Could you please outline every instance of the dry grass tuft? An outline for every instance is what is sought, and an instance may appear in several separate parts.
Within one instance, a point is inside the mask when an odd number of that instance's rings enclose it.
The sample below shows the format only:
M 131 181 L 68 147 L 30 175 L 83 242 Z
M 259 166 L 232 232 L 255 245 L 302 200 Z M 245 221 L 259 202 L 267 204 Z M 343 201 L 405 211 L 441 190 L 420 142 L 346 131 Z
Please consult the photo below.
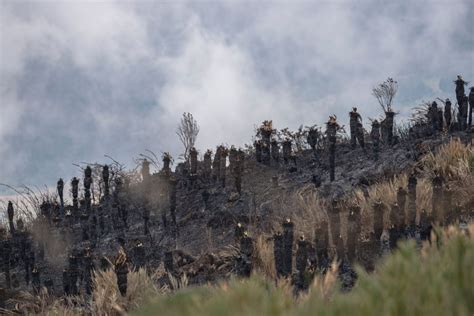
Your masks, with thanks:
M 280 231 L 282 223 L 285 219 L 289 218 L 295 223 L 295 232 L 296 236 L 304 234 L 307 240 L 314 240 L 315 229 L 323 220 L 327 220 L 327 210 L 328 204 L 324 199 L 320 197 L 317 190 L 311 185 L 307 185 L 294 192 L 290 192 L 285 194 L 281 194 L 278 203 L 275 207 L 276 213 L 273 217 L 273 223 L 274 231 Z
M 0 314 L 5 315 L 16 315 L 20 314 L 27 315 L 66 315 L 64 316 L 82 314 L 86 308 L 86 304 L 84 298 L 76 296 L 72 297 L 57 298 L 56 296 L 51 295 L 47 292 L 46 288 L 42 288 L 39 293 L 35 295 L 29 292 L 20 292 L 15 299 L 9 301 L 16 307 L 12 310 L 4 310 L 0 309 Z
M 316 226 L 324 220 L 327 220 L 327 216 L 328 202 L 320 197 L 316 189 L 311 185 L 307 185 L 295 193 L 295 204 L 297 207 L 294 213 L 293 220 L 296 226 L 308 239 L 312 240 L 315 238 L 314 233 Z
M 308 299 L 312 296 L 317 296 L 321 299 L 325 301 L 330 301 L 337 289 L 338 281 L 338 264 L 335 262 L 333 262 L 330 269 L 323 275 L 316 275 L 310 287 L 307 295 L 303 294 L 302 293 L 303 297 Z
M 173 276 L 171 273 L 167 273 L 167 275 L 170 281 L 170 284 L 171 290 L 175 291 L 186 288 L 187 287 L 189 282 L 188 278 L 186 274 L 184 274 L 178 277 Z M 162 291 L 166 291 L 167 289 L 168 288 L 163 288 Z
M 453 181 L 462 180 L 472 175 L 470 163 L 474 156 L 474 148 L 471 144 L 465 145 L 458 139 L 454 139 L 449 142 L 439 147 L 435 153 L 431 152 L 424 156 L 419 163 L 423 170 L 426 176 L 431 177 L 437 172 L 446 179 L 449 179 Z
M 27 292 L 22 292 L 12 302 L 16 308 L 12 311 L 0 310 L 0 314 L 4 313 L 8 315 L 17 315 L 18 313 L 28 315 L 32 314 L 45 315 L 77 315 L 81 314 L 102 315 L 124 315 L 150 302 L 151 299 L 169 292 L 169 288 L 159 288 L 156 286 L 158 278 L 165 273 L 160 270 L 150 274 L 144 269 L 129 272 L 127 293 L 125 297 L 121 296 L 118 288 L 116 275 L 112 270 L 94 272 L 94 289 L 91 297 L 81 296 L 56 297 L 48 294 L 47 290 L 44 287 L 37 296 Z M 185 287 L 187 283 L 179 279 L 180 288 Z
M 95 272 L 94 283 L 94 290 L 92 294 L 92 310 L 96 313 L 101 315 L 114 314 L 121 314 L 134 309 L 141 305 L 152 297 L 164 293 L 166 289 L 157 288 L 156 283 L 157 278 L 164 272 L 160 271 L 151 274 L 147 273 L 147 269 L 138 269 L 140 270 L 128 272 L 128 284 L 126 296 L 124 298 L 120 293 L 117 284 L 117 277 L 113 270 L 100 271 Z
M 255 241 L 255 248 L 253 260 L 253 264 L 254 268 L 257 273 L 262 274 L 266 277 L 270 279 L 276 279 L 276 272 L 275 267 L 274 256 L 273 241 L 270 236 L 259 235 Z

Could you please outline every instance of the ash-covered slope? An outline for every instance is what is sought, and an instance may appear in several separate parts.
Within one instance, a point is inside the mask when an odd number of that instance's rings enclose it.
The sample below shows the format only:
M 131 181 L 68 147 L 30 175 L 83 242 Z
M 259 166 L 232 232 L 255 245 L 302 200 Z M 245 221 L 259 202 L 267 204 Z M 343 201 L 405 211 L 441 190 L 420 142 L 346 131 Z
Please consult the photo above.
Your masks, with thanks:
M 421 156 L 430 151 L 435 151 L 436 147 L 448 141 L 450 137 L 461 137 L 465 142 L 469 142 L 473 135 L 459 133 L 444 137 L 430 137 L 407 141 L 391 146 L 382 147 L 378 160 L 374 160 L 369 143 L 366 150 L 359 148 L 353 150 L 349 144 L 338 144 L 336 151 L 335 181 L 329 181 L 327 152 L 321 151 L 316 153 L 311 150 L 305 150 L 296 156 L 296 164 L 271 161 L 269 165 L 258 163 L 253 155 L 246 156 L 242 182 L 242 194 L 237 196 L 232 177 L 227 179 L 225 189 L 220 183 L 200 181 L 193 185 L 184 177 L 176 175 L 182 185 L 178 190 L 177 220 L 180 233 L 176 240 L 179 246 L 196 255 L 208 250 L 208 231 L 206 227 L 212 228 L 212 244 L 214 248 L 224 247 L 233 241 L 234 225 L 240 222 L 246 224 L 251 220 L 261 222 L 262 227 L 272 227 L 264 223 L 273 218 L 272 210 L 266 207 L 267 202 L 283 196 L 288 196 L 309 185 L 317 187 L 320 195 L 329 200 L 342 198 L 357 188 L 367 188 L 374 183 L 384 181 L 411 169 Z M 208 203 L 204 202 L 203 193 L 209 193 Z
M 99 203 L 93 204 L 87 191 L 88 174 L 84 178 L 85 190 L 84 199 L 78 204 L 64 206 L 55 201 L 44 201 L 37 219 L 24 228 L 18 223 L 10 236 L 3 238 L 2 253 L 4 260 L 4 272 L 2 278 L 3 298 L 11 297 L 20 290 L 31 290 L 43 285 L 56 295 L 86 293 L 91 291 L 91 273 L 93 269 L 106 268 L 113 264 L 120 246 L 124 247 L 129 268 L 145 266 L 149 269 L 156 269 L 163 263 L 170 273 L 177 275 L 186 273 L 192 285 L 227 277 L 233 273 L 245 274 L 246 263 L 239 248 L 243 245 L 236 239 L 236 224 L 240 223 L 255 233 L 272 234 L 275 221 L 285 216 L 287 204 L 276 210 L 275 204 L 308 187 L 315 187 L 319 195 L 329 201 L 343 198 L 356 188 L 368 188 L 373 184 L 410 170 L 421 156 L 453 137 L 460 137 L 464 143 L 472 142 L 472 135 L 463 131 L 449 134 L 407 139 L 390 146 L 382 146 L 375 160 L 371 143 L 366 144 L 365 149 L 353 148 L 346 142 L 337 143 L 335 154 L 335 181 L 329 179 L 329 153 L 326 149 L 309 150 L 293 153 L 286 163 L 280 155 L 277 161 L 273 158 L 265 163 L 257 161 L 256 153 L 251 151 L 241 156 L 240 167 L 241 193 L 236 184 L 235 166 L 220 163 L 220 173 L 213 179 L 216 170 L 206 170 L 206 162 L 198 162 L 196 173 L 190 173 L 184 165 L 178 165 L 176 173 L 167 168 L 154 175 L 144 173 L 142 182 L 129 183 L 126 177 L 117 177 L 104 191 Z

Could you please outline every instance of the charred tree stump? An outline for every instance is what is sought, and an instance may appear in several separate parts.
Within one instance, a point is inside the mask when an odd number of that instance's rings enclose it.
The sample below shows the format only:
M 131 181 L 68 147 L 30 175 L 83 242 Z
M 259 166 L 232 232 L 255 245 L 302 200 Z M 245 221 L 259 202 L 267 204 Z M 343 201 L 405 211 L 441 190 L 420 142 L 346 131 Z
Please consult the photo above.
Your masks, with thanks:
M 292 148 L 292 143 L 290 139 L 285 139 L 283 142 L 282 147 L 284 164 L 287 165 L 289 162 L 291 158 Z
M 374 236 L 377 242 L 379 242 L 384 229 L 384 210 L 385 208 L 383 204 L 380 200 L 379 200 L 374 203 L 373 207 L 374 225 L 373 229 L 374 231 Z
M 117 283 L 119 291 L 123 297 L 124 296 L 125 296 L 127 292 L 128 280 L 127 280 L 129 269 L 128 264 L 128 260 L 124 250 L 121 248 L 115 260 L 114 265 L 115 271 L 117 278 Z
M 234 237 L 235 241 L 240 243 L 241 238 L 244 236 L 245 229 L 243 225 L 239 222 L 235 227 L 234 232 Z
M 198 159 L 198 152 L 195 147 L 192 147 L 189 153 L 190 159 L 190 175 L 191 177 L 195 177 L 197 175 Z
M 308 261 L 308 256 L 309 242 L 305 240 L 304 236 L 302 234 L 299 239 L 297 244 L 296 259 L 295 258 L 296 265 L 296 269 L 299 273 L 303 273 L 306 270 Z
M 380 148 L 380 142 L 381 136 L 380 127 L 380 123 L 376 120 L 375 119 L 372 123 L 372 127 L 371 131 L 370 136 L 372 143 L 373 150 L 374 160 L 378 160 Z
M 349 262 L 354 262 L 356 258 L 356 251 L 358 247 L 359 240 L 361 231 L 361 223 L 360 210 L 361 212 L 360 206 L 355 205 L 350 208 L 349 212 L 348 221 L 347 249 L 347 254 Z
M 34 267 L 31 273 L 32 275 L 32 285 L 33 291 L 36 295 L 37 294 L 40 292 L 41 285 L 40 274 L 39 270 L 35 267 Z
M 284 276 L 285 271 L 284 264 L 284 255 L 283 242 L 283 238 L 282 233 L 278 232 L 273 236 L 274 244 L 274 258 L 276 273 L 277 277 L 281 277 Z
M 234 145 L 232 145 L 229 151 L 229 168 L 231 175 L 234 175 L 236 161 L 238 157 L 238 152 Z
M 108 199 L 110 194 L 109 179 L 110 175 L 109 174 L 109 169 L 108 165 L 104 165 L 102 171 L 102 178 L 104 185 L 104 196 L 107 200 Z
M 408 181 L 408 213 L 407 220 L 409 229 L 412 230 L 416 226 L 416 222 L 417 204 L 416 206 L 417 192 L 416 188 L 417 186 L 417 180 L 416 175 L 413 173 L 409 176 Z
M 212 152 L 211 150 L 207 150 L 203 157 L 202 174 L 203 178 L 205 181 L 209 181 L 211 177 L 212 169 Z
M 84 171 L 84 195 L 86 207 L 86 213 L 90 215 L 91 209 L 91 194 L 92 176 L 92 169 L 88 165 Z
M 444 118 L 446 125 L 448 131 L 451 131 L 452 117 L 452 104 L 450 100 L 448 99 L 446 99 L 444 109 Z
M 165 270 L 170 273 L 173 273 L 174 271 L 174 265 L 173 252 L 171 251 L 166 251 L 164 254 L 164 260 L 163 258 Z
M 357 125 L 357 134 L 356 134 L 358 142 L 361 147 L 365 152 L 365 144 L 364 131 L 363 126 L 361 122 L 358 122 Z
M 262 162 L 267 165 L 269 165 L 271 160 L 271 153 L 270 144 L 264 141 L 262 144 Z
M 333 200 L 331 209 L 328 215 L 329 215 L 331 231 L 332 240 L 334 249 L 336 254 L 339 259 L 344 259 L 344 250 L 343 241 L 341 235 L 340 226 L 340 212 L 341 210 L 336 200 Z
M 143 243 L 140 242 L 134 246 L 133 251 L 133 255 L 134 263 L 135 267 L 140 268 L 144 267 L 146 263 L 146 255 L 145 248 L 143 244 Z
M 395 112 L 389 110 L 385 112 L 385 116 L 382 133 L 383 135 L 384 142 L 389 145 L 393 145 L 393 132 L 394 120 Z
M 227 161 L 228 151 L 226 148 L 222 148 L 221 153 L 220 164 L 219 179 L 223 188 L 224 187 L 226 186 L 226 172 L 227 170 L 226 165 Z
M 213 181 L 216 183 L 220 176 L 220 170 L 221 162 L 220 164 L 221 157 L 221 153 L 223 149 L 223 147 L 222 146 L 218 146 L 215 153 L 213 163 L 212 162 Z
M 400 222 L 402 226 L 405 225 L 406 217 L 406 206 L 407 192 L 403 187 L 399 187 L 397 191 L 397 202 L 400 212 Z
M 8 204 L 7 208 L 7 212 L 9 224 L 10 233 L 12 236 L 15 235 L 15 230 L 14 221 L 14 210 L 13 205 L 11 201 L 9 201 Z
M 280 149 L 278 141 L 275 139 L 274 138 L 271 142 L 271 155 L 273 160 L 278 164 L 279 162 Z
M 310 284 L 306 278 L 306 270 L 308 262 L 308 251 L 310 246 L 308 240 L 307 242 L 302 234 L 299 239 L 297 243 L 297 247 L 296 256 L 295 260 L 297 273 L 294 280 L 295 287 L 299 290 L 306 290 Z
M 241 195 L 242 189 L 242 179 L 243 165 L 242 154 L 238 153 L 233 164 L 233 168 L 234 182 L 235 189 L 238 194 Z
M 82 225 L 81 223 L 82 229 L 82 241 L 88 241 L 90 237 L 89 232 L 89 226 L 86 219 L 86 221 L 83 221 Z
M 67 279 L 69 282 L 69 287 L 68 285 L 69 291 L 68 295 L 76 295 L 78 294 L 78 290 L 77 283 L 79 275 L 78 264 L 78 260 L 76 256 L 70 254 L 69 259 L 68 277 Z
M 57 183 L 57 189 L 59 200 L 60 198 L 61 215 L 63 215 L 64 211 L 64 200 L 63 195 L 64 183 L 62 178 L 60 178 Z
M 353 108 L 353 109 L 350 113 L 349 111 L 350 123 L 350 138 L 351 148 L 355 150 L 357 143 L 357 129 L 358 121 L 362 119 L 359 113 L 357 112 L 357 108 Z
M 254 142 L 255 149 L 256 161 L 259 163 L 263 162 L 262 161 L 262 144 L 260 140 L 258 140 Z
M 337 137 L 336 137 L 339 126 L 336 121 L 336 117 L 335 116 L 331 116 L 329 120 L 326 124 L 327 128 L 326 127 L 326 132 L 329 149 L 329 164 L 330 180 L 331 182 L 335 180 L 335 161 L 336 143 Z
M 54 283 L 52 279 L 50 278 L 48 278 L 44 280 L 43 284 L 46 289 L 47 289 L 48 293 L 53 293 L 54 289 Z
M 78 202 L 78 191 L 79 181 L 75 176 L 71 181 L 71 188 L 73 204 L 74 216 L 78 216 L 79 205 Z
M 433 226 L 433 222 L 434 218 L 433 218 L 432 214 L 428 214 L 428 212 L 424 209 L 422 209 L 420 213 L 419 226 L 418 224 L 417 229 L 421 241 L 430 240 L 431 233 Z
M 329 162 L 330 176 L 330 180 L 331 182 L 335 180 L 335 150 L 336 146 L 335 142 L 331 142 L 329 145 Z
M 317 259 L 317 268 L 321 271 L 326 271 L 329 267 L 330 263 L 328 254 L 329 244 L 328 222 L 324 219 L 319 225 L 319 226 L 315 231 L 315 239 L 316 237 L 315 243 Z
M 86 252 L 86 253 L 83 259 L 84 269 L 84 277 L 85 291 L 89 296 L 92 292 L 92 288 L 93 280 L 92 278 L 94 269 L 95 268 L 92 256 L 89 252 Z
M 252 270 L 252 265 L 253 247 L 254 247 L 253 243 L 253 239 L 245 233 L 240 240 L 240 255 L 237 259 L 237 272 L 239 276 L 244 277 L 250 277 Z
M 170 154 L 168 153 L 164 153 L 162 159 L 163 163 L 163 167 L 161 171 L 161 172 L 165 177 L 169 177 L 171 173 L 171 169 L 170 167 L 172 158 Z
M 389 238 L 390 248 L 395 248 L 399 239 L 401 238 L 404 220 L 404 215 L 402 218 L 402 213 L 399 206 L 397 202 L 396 202 L 391 205 L 390 212 L 390 221 Z
M 289 218 L 282 224 L 283 230 L 283 237 L 282 235 L 283 243 L 283 276 L 287 277 L 291 275 L 293 269 L 292 265 L 294 232 L 294 225 Z
M 373 232 L 372 231 L 369 235 L 360 242 L 357 252 L 357 261 L 369 272 L 373 271 L 375 266 L 374 265 L 376 256 L 374 255 L 378 252 L 376 247 L 378 243 L 376 240 Z
M 142 177 L 142 181 L 146 183 L 149 181 L 150 177 L 150 162 L 145 158 L 144 160 L 143 158 L 141 172 Z
M 65 295 L 71 295 L 70 286 L 69 273 L 67 269 L 63 269 L 62 275 L 62 279 L 63 291 Z
M 31 273 L 33 269 L 35 257 L 34 259 L 34 253 L 31 248 L 31 242 L 28 237 L 22 235 L 21 240 L 21 252 L 20 256 L 23 262 L 24 266 L 25 284 L 29 285 L 31 277 Z
M 252 257 L 253 251 L 253 239 L 245 233 L 244 234 L 240 240 L 240 250 L 241 254 L 242 254 L 248 257 L 248 258 Z
M 271 121 L 264 121 L 262 125 L 259 130 L 260 132 L 262 144 L 262 159 L 263 163 L 269 165 L 271 161 L 271 137 L 273 132 L 272 125 Z

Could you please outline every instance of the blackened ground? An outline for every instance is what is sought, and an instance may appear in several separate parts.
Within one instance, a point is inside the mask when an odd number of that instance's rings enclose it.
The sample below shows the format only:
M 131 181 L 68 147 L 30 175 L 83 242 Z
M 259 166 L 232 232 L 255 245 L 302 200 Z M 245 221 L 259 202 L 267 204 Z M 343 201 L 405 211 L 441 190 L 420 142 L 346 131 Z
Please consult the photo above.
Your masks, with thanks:
M 152 175 L 152 185 L 136 184 L 123 196 L 123 202 L 128 212 L 127 226 L 121 228 L 120 216 L 110 204 L 104 203 L 93 206 L 93 213 L 98 214 L 100 205 L 105 215 L 106 231 L 100 234 L 95 242 L 83 241 L 81 223 L 77 221 L 69 227 L 63 221 L 46 229 L 48 238 L 42 237 L 49 245 L 44 261 L 37 259 L 36 263 L 41 273 L 41 281 L 52 280 L 52 294 L 63 295 L 62 272 L 67 266 L 67 257 L 72 253 L 80 253 L 87 247 L 91 247 L 95 265 L 99 269 L 101 257 L 106 257 L 112 260 L 122 241 L 132 264 L 137 260 L 133 255 L 135 245 L 140 241 L 144 245 L 146 266 L 150 269 L 158 268 L 162 264 L 165 251 L 173 251 L 175 274 L 186 273 L 192 285 L 227 278 L 234 272 L 234 258 L 238 251 L 234 238 L 234 226 L 239 222 L 247 226 L 252 226 L 255 233 L 272 233 L 276 213 L 274 201 L 288 196 L 306 186 L 318 186 L 320 195 L 328 199 L 339 198 L 359 187 L 363 188 L 411 169 L 418 159 L 429 151 L 448 141 L 450 137 L 459 137 L 465 142 L 472 142 L 472 134 L 459 133 L 446 136 L 409 140 L 390 146 L 382 147 L 377 162 L 373 158 L 373 153 L 369 142 L 365 150 L 359 148 L 352 150 L 349 144 L 338 144 L 336 148 L 335 182 L 329 182 L 328 165 L 328 152 L 306 150 L 296 154 L 296 165 L 272 161 L 270 165 L 258 164 L 251 153 L 245 157 L 241 196 L 235 192 L 232 176 L 228 170 L 225 188 L 220 182 L 205 181 L 198 177 L 193 183 L 187 176 L 177 173 L 173 175 L 178 181 L 176 217 L 178 225 L 173 225 L 169 211 L 169 204 L 159 202 L 152 205 L 144 203 L 142 192 L 147 191 L 150 196 L 160 195 L 162 182 L 159 175 Z M 22 261 L 17 258 L 12 272 L 20 282 L 18 288 L 4 292 L 5 297 L 11 297 L 20 290 L 31 290 L 31 285 L 25 285 Z M 150 208 L 150 234 L 145 236 L 142 216 L 144 207 Z M 209 194 L 208 203 L 203 202 L 205 194 Z M 167 223 L 165 228 L 163 221 L 163 212 Z M 349 275 L 354 272 L 344 266 Z M 5 287 L 2 275 L 0 287 Z M 273 183 L 275 176 L 278 181 L 277 187 Z M 39 225 L 39 221 L 31 225 Z

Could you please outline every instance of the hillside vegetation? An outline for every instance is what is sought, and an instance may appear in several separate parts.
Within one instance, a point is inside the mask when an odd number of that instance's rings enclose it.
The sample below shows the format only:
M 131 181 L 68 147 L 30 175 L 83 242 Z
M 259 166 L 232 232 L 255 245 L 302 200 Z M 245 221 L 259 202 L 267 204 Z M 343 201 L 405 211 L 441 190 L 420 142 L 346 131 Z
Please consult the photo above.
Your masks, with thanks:
M 350 293 L 344 294 L 339 291 L 335 267 L 324 276 L 316 277 L 308 292 L 295 297 L 286 281 L 273 282 L 256 274 L 249 279 L 224 282 L 216 286 L 205 286 L 182 290 L 174 294 L 158 296 L 153 303 L 136 311 L 133 315 L 303 315 L 471 315 L 474 311 L 474 269 L 471 264 L 474 260 L 474 226 L 470 225 L 464 232 L 454 228 L 448 229 L 436 236 L 431 244 L 426 242 L 419 251 L 412 241 L 403 243 L 400 248 L 377 265 L 376 272 L 370 275 L 358 268 L 359 278 L 357 284 Z
M 290 279 L 276 277 L 272 243 L 268 243 L 269 234 L 255 226 L 249 226 L 251 234 L 255 236 L 253 267 L 251 278 L 238 278 L 233 274 L 204 285 L 190 285 L 187 273 L 191 270 L 185 266 L 179 275 L 169 273 L 161 263 L 158 268 L 140 268 L 128 272 L 128 292 L 121 296 L 117 283 L 117 276 L 113 269 L 95 270 L 93 280 L 93 290 L 90 296 L 59 296 L 48 294 L 45 287 L 37 295 L 21 291 L 8 304 L 16 308 L 3 311 L 10 314 L 74 315 L 88 313 L 95 315 L 118 315 L 130 313 L 137 315 L 362 315 L 471 315 L 474 311 L 474 234 L 474 224 L 470 224 L 474 202 L 474 154 L 471 143 L 466 145 L 455 139 L 442 145 L 419 160 L 414 167 L 419 174 L 417 203 L 421 209 L 431 210 L 433 193 L 429 181 L 435 171 L 444 177 L 447 185 L 453 188 L 453 198 L 460 207 L 442 211 L 443 218 L 454 218 L 449 228 L 437 227 L 431 232 L 431 242 L 412 239 L 403 241 L 394 249 L 376 262 L 374 271 L 370 273 L 356 264 L 357 280 L 350 292 L 341 292 L 340 266 L 335 260 L 327 272 L 311 271 L 309 289 L 302 291 L 296 291 Z M 315 232 L 311 229 L 326 215 L 328 203 L 318 196 L 316 191 L 308 187 L 304 187 L 283 198 L 287 202 L 280 207 L 291 209 L 298 231 L 310 235 Z M 398 186 L 406 186 L 406 176 L 401 174 L 391 179 L 372 184 L 364 195 L 360 190 L 351 191 L 341 203 L 346 206 L 356 202 L 362 209 L 362 232 L 369 232 L 373 225 L 370 205 L 377 199 L 389 205 L 395 198 Z M 277 226 L 282 218 L 276 213 L 266 219 L 275 223 L 268 226 Z M 347 222 L 341 219 L 341 231 L 347 243 Z M 231 248 L 226 250 L 230 259 L 235 254 Z M 432 220 L 442 222 L 441 218 Z

